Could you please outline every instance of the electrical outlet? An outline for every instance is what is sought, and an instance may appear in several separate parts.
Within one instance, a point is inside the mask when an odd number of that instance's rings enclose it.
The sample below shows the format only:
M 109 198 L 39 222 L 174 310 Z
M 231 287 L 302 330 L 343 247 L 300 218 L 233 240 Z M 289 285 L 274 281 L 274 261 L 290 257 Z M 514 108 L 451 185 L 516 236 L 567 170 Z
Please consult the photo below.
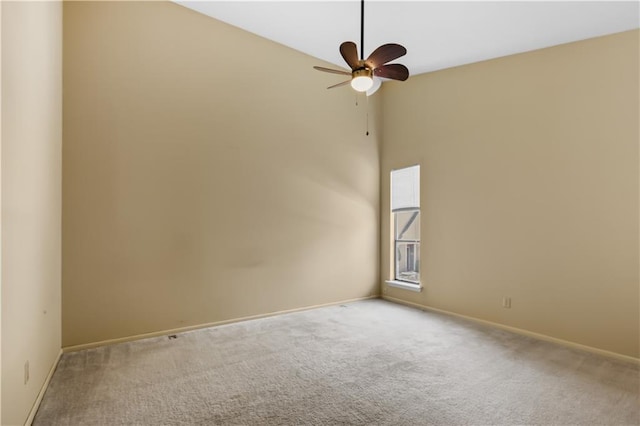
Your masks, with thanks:
M 24 368 L 24 382 L 25 386 L 28 382 L 29 380 L 29 363 L 28 359 L 25 363 Z
M 506 296 L 504 297 L 503 298 L 503 302 L 502 304 L 504 308 L 511 308 L 511 298 Z

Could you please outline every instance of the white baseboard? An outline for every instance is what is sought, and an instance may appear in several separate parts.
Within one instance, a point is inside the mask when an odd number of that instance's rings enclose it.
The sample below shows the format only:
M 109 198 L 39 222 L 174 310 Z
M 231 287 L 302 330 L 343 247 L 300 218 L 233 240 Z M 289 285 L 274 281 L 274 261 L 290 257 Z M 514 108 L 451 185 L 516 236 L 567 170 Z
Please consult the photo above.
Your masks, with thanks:
M 640 366 L 640 358 L 638 358 L 601 349 L 541 334 L 522 329 L 501 324 L 468 316 L 448 311 L 398 299 L 384 295 L 382 299 L 423 310 L 431 311 L 461 318 L 492 327 L 512 332 L 518 334 L 526 336 L 572 348 L 600 355 L 635 364 Z
M 41 402 L 48 387 L 50 382 L 59 362 L 63 352 L 64 351 L 60 350 L 54 362 L 51 367 L 49 372 L 42 386 L 34 403 L 25 423 L 25 426 L 29 426 L 32 424 Z
M 251 320 L 269 317 L 277 315 L 298 312 L 323 307 L 332 306 L 364 300 L 380 298 L 379 294 L 335 302 L 285 310 L 250 316 L 231 319 L 166 330 L 135 335 L 89 343 L 64 347 L 61 349 L 65 353 L 72 352 L 104 346 L 120 343 L 128 342 L 150 338 L 176 334 L 195 330 Z

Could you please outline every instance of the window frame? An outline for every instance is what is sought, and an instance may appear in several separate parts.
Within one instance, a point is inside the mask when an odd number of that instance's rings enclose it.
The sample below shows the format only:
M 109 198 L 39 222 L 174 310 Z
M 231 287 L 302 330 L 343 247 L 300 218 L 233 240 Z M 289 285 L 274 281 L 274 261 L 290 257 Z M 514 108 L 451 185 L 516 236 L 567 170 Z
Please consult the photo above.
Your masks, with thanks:
M 421 218 L 422 214 L 420 204 L 420 184 L 421 176 L 420 172 L 421 164 L 416 164 L 391 170 L 390 171 L 390 219 L 391 231 L 390 240 L 391 246 L 390 279 L 384 282 L 389 286 L 418 292 L 422 291 L 421 276 L 421 238 L 422 228 Z M 412 168 L 417 166 L 417 178 L 413 181 L 416 185 L 413 189 L 413 206 L 408 207 L 401 197 L 398 202 L 401 205 L 396 204 L 394 209 L 394 203 L 399 199 L 394 199 L 394 172 Z M 417 279 L 408 279 L 399 275 L 398 269 L 399 265 L 402 261 L 398 257 L 400 252 L 398 248 L 400 244 L 413 244 L 417 253 L 413 261 L 414 267 L 410 268 L 416 271 Z M 414 211 L 418 214 L 410 220 L 403 231 L 398 234 L 398 214 Z M 417 219 L 417 239 L 413 238 L 402 238 L 404 234 Z M 410 201 L 407 205 L 411 205 Z

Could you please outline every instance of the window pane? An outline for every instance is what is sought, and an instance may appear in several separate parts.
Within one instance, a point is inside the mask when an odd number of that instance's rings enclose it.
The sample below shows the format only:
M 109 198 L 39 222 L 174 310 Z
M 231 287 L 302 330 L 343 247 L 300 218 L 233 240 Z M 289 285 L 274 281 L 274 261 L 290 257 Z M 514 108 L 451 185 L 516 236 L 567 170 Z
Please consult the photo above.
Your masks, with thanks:
M 414 210 L 412 211 L 395 212 L 395 239 L 398 240 L 420 241 L 420 219 L 418 210 Z
M 399 280 L 419 283 L 419 270 L 420 248 L 420 243 L 414 243 L 396 242 L 396 258 L 395 279 Z

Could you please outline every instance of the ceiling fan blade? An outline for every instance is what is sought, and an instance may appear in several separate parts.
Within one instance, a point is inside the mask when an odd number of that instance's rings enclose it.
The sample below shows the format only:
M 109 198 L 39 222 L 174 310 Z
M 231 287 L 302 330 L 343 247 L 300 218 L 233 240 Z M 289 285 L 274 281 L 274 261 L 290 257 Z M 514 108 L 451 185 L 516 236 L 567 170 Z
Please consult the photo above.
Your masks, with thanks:
M 352 80 L 348 80 L 328 87 L 326 88 L 329 89 L 330 89 L 338 87 L 349 84 L 351 81 Z
M 319 71 L 343 75 L 351 75 L 351 73 L 346 71 L 340 70 L 336 70 L 318 66 L 314 66 L 313 68 Z
M 346 63 L 350 66 L 353 71 L 358 65 L 358 57 L 356 44 L 350 41 L 345 41 L 340 46 L 340 52 Z
M 374 69 L 374 75 L 380 77 L 403 81 L 407 80 L 409 76 L 409 72 L 405 65 L 399 64 L 387 64 L 389 65 L 384 65 L 378 68 Z
M 365 63 L 369 68 L 374 69 L 379 67 L 393 60 L 405 55 L 407 52 L 406 48 L 401 45 L 393 43 L 390 43 L 379 46 L 374 52 L 373 51 L 365 61 Z

